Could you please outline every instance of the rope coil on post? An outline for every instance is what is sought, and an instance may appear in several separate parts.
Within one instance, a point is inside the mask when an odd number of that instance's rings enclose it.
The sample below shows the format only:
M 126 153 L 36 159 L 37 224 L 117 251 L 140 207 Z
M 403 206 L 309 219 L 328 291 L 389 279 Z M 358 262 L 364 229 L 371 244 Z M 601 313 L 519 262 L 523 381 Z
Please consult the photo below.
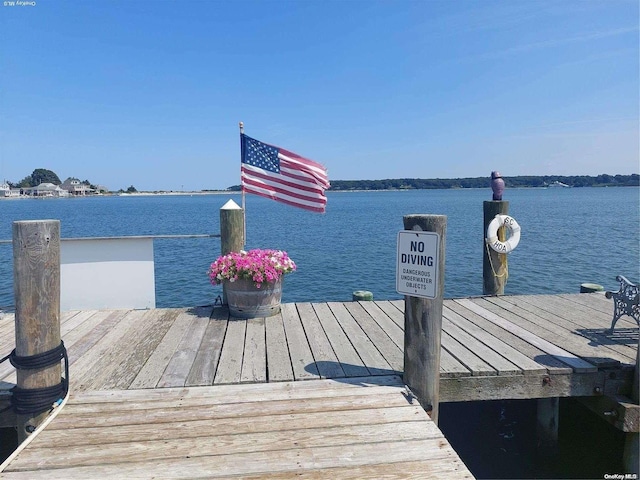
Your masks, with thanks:
M 3 410 L 13 409 L 16 414 L 39 414 L 51 408 L 67 395 L 69 382 L 69 363 L 66 349 L 62 340 L 59 346 L 51 350 L 29 356 L 18 356 L 15 348 L 11 353 L 0 360 L 0 364 L 8 359 L 16 369 L 31 370 L 40 369 L 55 365 L 63 359 L 65 363 L 65 375 L 59 384 L 47 387 L 27 389 L 16 386 L 11 389 L 11 406 Z
M 506 261 L 505 255 L 501 255 L 499 260 L 503 270 L 503 273 L 499 274 L 496 272 L 490 252 L 488 242 L 485 246 L 487 250 L 487 254 L 493 275 L 497 278 L 505 278 L 505 282 L 507 280 L 509 275 L 507 262 Z

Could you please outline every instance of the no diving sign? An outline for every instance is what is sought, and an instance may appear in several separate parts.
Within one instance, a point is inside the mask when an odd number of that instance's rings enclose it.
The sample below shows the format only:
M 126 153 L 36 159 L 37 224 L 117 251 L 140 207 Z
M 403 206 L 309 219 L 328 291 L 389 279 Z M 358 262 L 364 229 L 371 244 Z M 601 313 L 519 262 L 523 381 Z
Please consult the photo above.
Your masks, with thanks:
M 406 230 L 398 232 L 397 243 L 397 262 L 396 289 L 399 294 L 435 299 L 438 295 L 437 287 L 438 283 L 438 253 L 440 237 L 436 232 L 429 232 Z

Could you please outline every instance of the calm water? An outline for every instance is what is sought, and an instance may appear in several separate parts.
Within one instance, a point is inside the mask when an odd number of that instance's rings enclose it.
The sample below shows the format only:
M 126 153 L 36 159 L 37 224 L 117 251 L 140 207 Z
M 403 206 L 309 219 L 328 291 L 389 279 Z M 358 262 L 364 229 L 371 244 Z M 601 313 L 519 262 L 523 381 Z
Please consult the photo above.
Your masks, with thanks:
M 377 299 L 401 298 L 395 291 L 396 234 L 403 228 L 403 214 L 447 214 L 445 298 L 482 294 L 483 201 L 491 199 L 490 189 L 390 192 L 330 193 L 326 215 L 313 214 L 257 197 L 247 197 L 247 248 L 276 248 L 286 250 L 298 265 L 298 272 L 287 276 L 283 301 L 350 300 L 353 290 L 369 289 Z M 599 283 L 607 289 L 617 289 L 616 275 L 621 274 L 633 281 L 640 280 L 640 188 L 508 189 L 504 198 L 510 202 L 510 212 L 523 228 L 519 247 L 509 257 L 509 278 L 505 293 L 516 294 L 578 292 L 581 282 Z M 561 399 L 559 462 L 535 458 L 535 401 L 474 402 L 441 405 L 441 428 L 477 478 L 603 478 L 603 474 L 621 471 L 622 434 L 581 408 L 573 399 Z M 63 237 L 219 233 L 219 209 L 230 197 L 240 203 L 240 195 L 210 195 L 202 196 L 105 197 L 37 200 L 33 199 L 0 201 L 0 239 L 10 239 L 13 220 L 60 219 Z M 211 304 L 222 291 L 209 285 L 206 270 L 220 252 L 219 239 L 158 239 L 154 241 L 158 307 L 180 307 Z M 12 306 L 12 246 L 0 243 L 0 306 Z
M 376 299 L 402 298 L 395 292 L 396 234 L 403 228 L 402 217 L 407 214 L 442 214 L 448 217 L 446 244 L 445 298 L 482 294 L 483 201 L 491 198 L 490 189 L 482 190 L 438 190 L 395 192 L 330 192 L 326 215 L 313 214 L 258 197 L 247 196 L 247 248 L 274 248 L 286 250 L 298 265 L 298 271 L 286 277 L 283 302 L 350 300 L 353 290 L 372 290 Z M 632 187 L 622 188 L 525 189 L 507 190 L 503 199 L 510 201 L 510 214 L 521 224 L 522 236 L 519 246 L 509 257 L 509 277 L 506 288 L 508 294 L 577 292 L 582 282 L 598 283 L 609 289 L 617 289 L 616 275 L 621 274 L 633 281 L 639 280 L 640 189 Z M 230 197 L 240 204 L 239 194 L 190 196 L 104 197 L 62 199 L 21 199 L 0 201 L 0 239 L 10 239 L 13 220 L 60 219 L 62 237 L 219 233 L 219 209 Z M 205 272 L 220 252 L 219 239 L 156 239 L 155 244 L 157 307 L 178 307 L 211 304 L 222 290 L 210 285 Z M 12 305 L 12 246 L 2 244 L 0 248 L 0 306 Z

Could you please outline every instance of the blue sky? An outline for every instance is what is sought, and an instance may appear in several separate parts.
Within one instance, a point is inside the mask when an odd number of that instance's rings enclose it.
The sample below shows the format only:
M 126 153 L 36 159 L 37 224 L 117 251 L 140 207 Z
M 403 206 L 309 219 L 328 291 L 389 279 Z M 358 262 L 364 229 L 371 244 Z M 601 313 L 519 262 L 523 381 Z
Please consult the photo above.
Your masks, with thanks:
M 325 164 L 331 179 L 440 178 L 487 176 L 495 169 L 505 176 L 629 174 L 639 172 L 639 9 L 637 0 L 545 0 L 260 1 L 79 1 L 35 0 L 35 5 L 20 5 L 0 0 L 0 176 L 17 182 L 38 167 L 53 170 L 62 179 L 73 176 L 117 190 L 133 185 L 140 190 L 223 189 L 239 183 L 240 162 L 238 122 L 243 120 L 246 134 Z

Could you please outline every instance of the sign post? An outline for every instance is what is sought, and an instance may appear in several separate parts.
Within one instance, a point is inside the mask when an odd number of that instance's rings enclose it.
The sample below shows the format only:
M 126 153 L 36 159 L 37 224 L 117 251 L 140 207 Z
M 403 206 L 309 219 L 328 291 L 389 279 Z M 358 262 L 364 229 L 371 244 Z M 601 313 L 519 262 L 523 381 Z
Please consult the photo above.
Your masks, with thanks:
M 398 231 L 397 244 L 398 248 L 397 263 L 396 289 L 398 293 L 418 297 L 435 299 L 438 294 L 438 248 L 440 240 L 439 234 L 435 232 L 409 231 Z
M 405 294 L 404 381 L 436 424 L 438 423 L 438 413 L 440 370 L 440 358 L 445 255 L 445 244 L 447 217 L 442 215 L 408 215 L 403 217 L 405 231 L 398 232 L 396 287 L 399 294 Z

